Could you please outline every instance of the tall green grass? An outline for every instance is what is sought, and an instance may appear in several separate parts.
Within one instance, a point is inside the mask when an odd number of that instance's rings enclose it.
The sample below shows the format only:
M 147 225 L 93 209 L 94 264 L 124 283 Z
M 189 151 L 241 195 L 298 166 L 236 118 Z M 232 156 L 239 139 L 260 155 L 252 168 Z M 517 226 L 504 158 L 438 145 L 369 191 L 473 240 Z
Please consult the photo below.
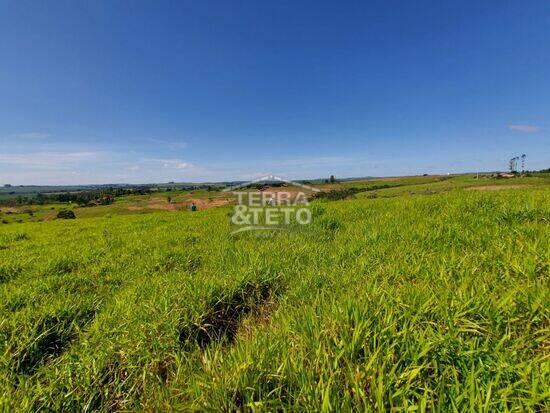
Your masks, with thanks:
M 381 199 L 317 200 L 312 205 L 314 221 L 305 231 L 230 235 L 229 207 L 191 213 L 163 213 L 6 225 L 0 229 L 0 403 L 2 409 L 73 411 L 116 410 L 258 410 L 327 411 L 354 410 L 378 411 L 397 410 L 441 411 L 550 410 L 549 260 L 550 256 L 550 188 L 543 187 L 485 193 L 456 190 L 430 196 L 399 196 Z

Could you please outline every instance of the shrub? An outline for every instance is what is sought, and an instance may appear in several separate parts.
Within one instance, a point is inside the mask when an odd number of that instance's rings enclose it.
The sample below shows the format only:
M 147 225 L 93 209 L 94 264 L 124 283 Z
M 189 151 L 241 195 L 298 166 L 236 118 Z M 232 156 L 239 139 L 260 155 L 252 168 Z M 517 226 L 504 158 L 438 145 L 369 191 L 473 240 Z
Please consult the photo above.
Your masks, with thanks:
M 20 241 L 29 240 L 30 238 L 30 236 L 28 234 L 24 233 L 17 233 L 13 235 L 13 240 L 16 241 Z
M 358 188 L 346 188 L 344 189 L 337 189 L 326 192 L 325 191 L 319 192 L 313 195 L 313 199 L 325 199 L 334 201 L 337 200 L 342 200 L 351 197 L 357 193 L 363 191 Z
M 76 216 L 72 210 L 62 210 L 58 212 L 57 217 L 57 218 L 62 219 L 75 219 L 76 217 Z

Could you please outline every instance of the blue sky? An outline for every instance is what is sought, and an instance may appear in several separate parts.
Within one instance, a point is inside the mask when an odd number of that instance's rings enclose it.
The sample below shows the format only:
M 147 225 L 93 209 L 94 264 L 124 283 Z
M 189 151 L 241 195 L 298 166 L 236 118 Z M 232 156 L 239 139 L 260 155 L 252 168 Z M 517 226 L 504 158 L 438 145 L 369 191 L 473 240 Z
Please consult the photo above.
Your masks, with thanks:
M 378 176 L 505 169 L 510 156 L 526 153 L 529 169 L 550 167 L 550 1 L 365 1 L 351 2 L 291 1 L 93 1 L 0 1 L 0 184 L 76 184 L 125 182 L 200 181 L 250 179 L 269 173 L 291 178 Z

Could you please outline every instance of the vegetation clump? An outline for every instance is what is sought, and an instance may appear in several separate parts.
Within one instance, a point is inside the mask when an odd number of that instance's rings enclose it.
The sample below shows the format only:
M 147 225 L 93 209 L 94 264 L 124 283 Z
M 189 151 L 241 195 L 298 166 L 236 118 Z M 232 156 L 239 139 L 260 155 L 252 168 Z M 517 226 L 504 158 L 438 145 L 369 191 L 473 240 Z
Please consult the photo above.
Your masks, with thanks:
M 312 199 L 324 199 L 332 201 L 341 200 L 349 198 L 360 192 L 364 191 L 364 189 L 357 188 L 353 188 L 335 189 L 328 191 L 322 191 L 315 193 L 312 197 Z
M 22 269 L 20 265 L 13 263 L 7 263 L 5 264 L 1 264 L 0 267 L 0 284 L 9 281 L 14 278 L 18 276 L 22 271 Z
M 62 210 L 57 213 L 57 218 L 60 219 L 76 219 L 76 217 L 75 213 L 71 210 Z
M 239 321 L 244 317 L 254 311 L 256 311 L 272 297 L 274 288 L 271 282 L 263 282 L 259 283 L 247 282 L 235 291 L 229 294 L 223 292 L 212 299 L 205 313 L 199 322 L 191 328 L 185 328 L 180 331 L 180 340 L 183 344 L 187 344 L 192 338 L 200 348 L 204 349 L 213 342 L 217 342 L 230 344 L 235 341 L 238 329 Z

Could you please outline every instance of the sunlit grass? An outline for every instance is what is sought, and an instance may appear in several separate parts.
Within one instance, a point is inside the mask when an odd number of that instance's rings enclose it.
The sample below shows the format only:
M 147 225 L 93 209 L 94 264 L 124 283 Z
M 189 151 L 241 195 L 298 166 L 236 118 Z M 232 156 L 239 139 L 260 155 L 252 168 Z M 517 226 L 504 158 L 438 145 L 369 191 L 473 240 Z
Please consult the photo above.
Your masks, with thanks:
M 357 197 L 340 201 L 315 201 L 312 207 L 314 221 L 306 231 L 273 233 L 260 238 L 252 234 L 230 235 L 229 207 L 195 212 L 167 212 L 5 225 L 0 228 L 0 411 L 48 409 L 56 411 L 109 410 L 257 410 L 330 411 L 441 410 L 445 411 L 548 410 L 550 393 L 549 267 L 550 253 L 550 187 L 543 185 L 493 192 L 475 192 L 447 186 L 431 196 L 397 192 L 386 198 Z M 435 193 L 449 181 L 428 184 Z M 380 191 L 403 191 L 401 187 Z

